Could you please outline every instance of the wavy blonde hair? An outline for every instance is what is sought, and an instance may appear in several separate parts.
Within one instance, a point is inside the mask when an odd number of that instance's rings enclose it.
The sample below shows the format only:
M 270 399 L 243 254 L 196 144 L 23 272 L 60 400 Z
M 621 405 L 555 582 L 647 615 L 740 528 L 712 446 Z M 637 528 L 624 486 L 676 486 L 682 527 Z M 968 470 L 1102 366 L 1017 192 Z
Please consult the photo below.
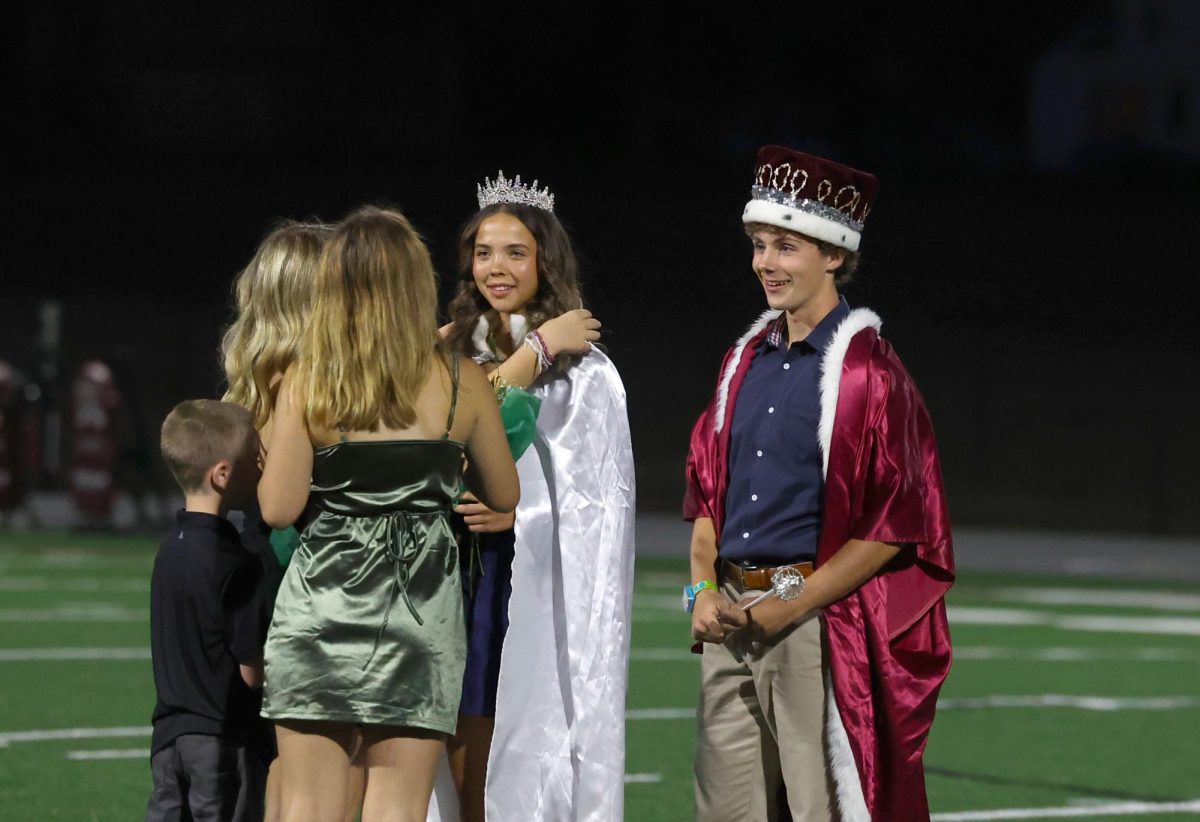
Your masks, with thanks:
M 440 348 L 437 326 L 437 280 L 427 247 L 408 221 L 399 211 L 365 206 L 344 219 L 326 243 L 317 269 L 315 302 L 297 362 L 309 424 L 333 429 L 376 430 L 381 423 L 388 428 L 406 428 L 416 421 L 415 401 L 430 372 L 434 353 Z
M 317 266 L 322 248 L 333 228 L 320 223 L 287 221 L 278 225 L 263 238 L 254 256 L 235 281 L 236 317 L 222 336 L 221 351 L 227 387 L 223 400 L 250 409 L 256 429 L 262 429 L 272 415 L 277 389 L 270 382 L 295 361 L 306 330 L 313 298 Z

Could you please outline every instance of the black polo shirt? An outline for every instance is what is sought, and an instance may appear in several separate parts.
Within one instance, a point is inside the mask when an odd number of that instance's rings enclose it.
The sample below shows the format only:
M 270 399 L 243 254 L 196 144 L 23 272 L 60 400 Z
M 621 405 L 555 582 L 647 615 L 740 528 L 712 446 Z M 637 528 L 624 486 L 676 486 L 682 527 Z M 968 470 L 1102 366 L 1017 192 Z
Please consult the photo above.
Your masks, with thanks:
M 236 530 L 226 519 L 209 514 L 180 511 L 174 528 L 162 542 L 155 559 L 151 587 L 151 634 L 152 660 L 157 699 L 153 715 L 152 753 L 160 751 L 182 734 L 203 734 L 229 737 L 250 746 L 268 761 L 274 754 L 269 724 L 260 717 L 262 691 L 249 689 L 240 676 L 239 664 L 261 660 L 271 613 L 270 592 L 260 559 L 243 548 Z
M 772 566 L 812 560 L 816 556 L 822 515 L 823 470 L 818 435 L 820 416 L 820 361 L 836 330 L 849 313 L 848 303 L 841 297 L 837 306 L 818 323 L 804 340 L 788 343 L 786 317 L 780 316 L 757 351 L 736 400 L 730 433 L 729 482 L 726 498 L 726 518 L 718 552 L 722 559 L 764 566 Z

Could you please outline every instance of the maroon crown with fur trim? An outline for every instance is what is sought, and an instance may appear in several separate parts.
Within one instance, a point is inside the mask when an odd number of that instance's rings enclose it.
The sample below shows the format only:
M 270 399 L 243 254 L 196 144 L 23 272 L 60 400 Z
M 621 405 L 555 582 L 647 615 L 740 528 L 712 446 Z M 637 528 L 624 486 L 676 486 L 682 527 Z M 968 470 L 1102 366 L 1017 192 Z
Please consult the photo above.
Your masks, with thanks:
M 761 222 L 792 230 L 854 251 L 858 250 L 865 221 L 872 208 L 879 184 L 874 175 L 822 158 L 802 153 L 782 146 L 768 145 L 758 150 L 751 199 L 742 215 L 745 223 Z

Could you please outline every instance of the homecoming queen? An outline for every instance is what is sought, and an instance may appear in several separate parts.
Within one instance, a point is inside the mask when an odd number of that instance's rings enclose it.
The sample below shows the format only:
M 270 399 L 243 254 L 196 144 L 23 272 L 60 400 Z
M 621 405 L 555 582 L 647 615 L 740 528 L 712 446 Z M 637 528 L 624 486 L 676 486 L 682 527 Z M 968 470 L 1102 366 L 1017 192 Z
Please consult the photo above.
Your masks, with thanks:
M 608 820 L 621 818 L 624 768 L 624 704 L 627 678 L 634 535 L 634 470 L 624 388 L 613 363 L 593 345 L 600 324 L 582 306 L 572 242 L 554 213 L 554 195 L 500 175 L 478 187 L 478 211 L 462 230 L 460 280 L 444 333 L 451 349 L 481 363 L 494 384 L 521 480 L 522 502 L 513 516 L 495 513 L 468 496 L 457 509 L 469 530 L 461 552 L 468 627 L 468 656 L 458 731 L 450 747 L 457 792 L 438 790 L 436 798 L 442 819 L 458 819 L 451 806 L 460 798 L 463 820 L 499 820 Z

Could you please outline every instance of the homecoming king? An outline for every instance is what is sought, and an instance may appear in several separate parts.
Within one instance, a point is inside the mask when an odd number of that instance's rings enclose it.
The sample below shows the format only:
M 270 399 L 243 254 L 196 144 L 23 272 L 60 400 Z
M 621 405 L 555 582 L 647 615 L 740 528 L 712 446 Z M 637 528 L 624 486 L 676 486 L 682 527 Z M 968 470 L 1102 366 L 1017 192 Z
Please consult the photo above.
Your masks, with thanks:
M 752 193 L 742 219 L 753 246 L 752 266 L 770 307 L 726 353 L 712 400 L 693 428 L 688 458 L 685 518 L 692 521 L 691 580 L 684 597 L 703 651 L 695 771 L 697 820 L 774 820 L 786 809 L 794 820 L 927 820 L 922 758 L 939 690 L 950 666 L 951 646 L 943 598 L 954 577 L 950 526 L 932 426 L 920 393 L 881 331 L 881 319 L 866 308 L 851 309 L 838 292 L 856 268 L 862 231 L 879 183 L 873 175 L 782 147 L 769 145 L 758 152 Z

